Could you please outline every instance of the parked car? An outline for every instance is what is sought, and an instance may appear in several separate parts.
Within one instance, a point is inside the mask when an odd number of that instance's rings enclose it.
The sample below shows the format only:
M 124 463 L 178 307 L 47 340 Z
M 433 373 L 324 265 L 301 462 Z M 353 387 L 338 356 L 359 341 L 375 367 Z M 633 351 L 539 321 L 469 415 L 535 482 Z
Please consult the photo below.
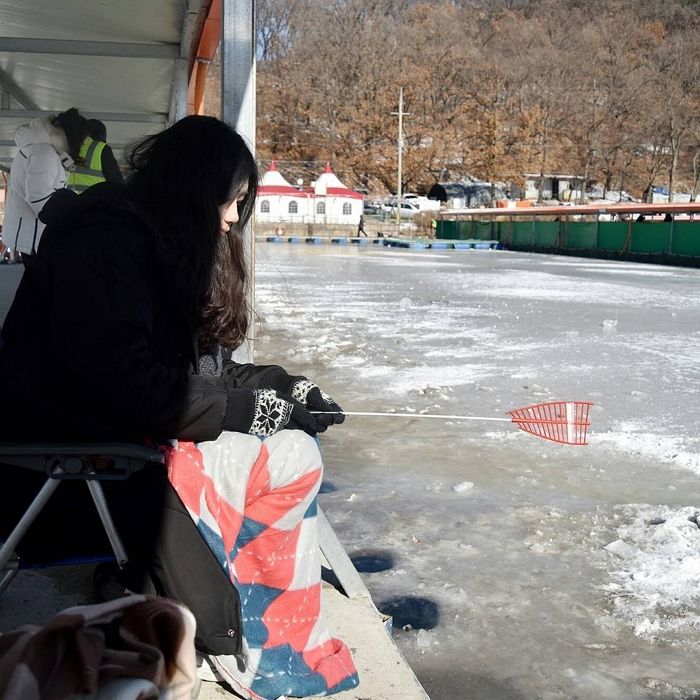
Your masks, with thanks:
M 419 195 L 414 193 L 407 193 L 402 196 L 403 201 L 414 204 L 418 207 L 420 211 L 439 211 L 440 207 L 440 201 L 429 199 L 428 197 Z
M 416 204 L 405 200 L 401 202 L 400 209 L 400 218 L 411 218 L 420 212 L 420 207 Z M 396 217 L 396 199 L 382 205 L 382 211 L 386 213 L 387 218 Z
M 369 200 L 365 199 L 363 203 L 363 214 L 370 215 L 382 214 L 382 202 L 378 200 Z

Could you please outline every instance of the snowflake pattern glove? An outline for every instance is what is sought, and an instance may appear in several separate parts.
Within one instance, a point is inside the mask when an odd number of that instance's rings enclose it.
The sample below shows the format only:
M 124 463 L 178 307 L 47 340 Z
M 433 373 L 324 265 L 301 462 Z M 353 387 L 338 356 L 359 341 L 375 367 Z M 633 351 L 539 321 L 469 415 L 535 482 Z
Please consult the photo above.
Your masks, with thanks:
M 340 406 L 328 395 L 324 392 L 315 384 L 307 379 L 302 377 L 293 384 L 291 392 L 292 398 L 308 408 L 311 411 L 323 411 L 328 413 L 316 414 L 317 420 L 327 426 L 335 424 L 340 424 L 344 422 L 345 417 Z
M 285 427 L 289 421 L 292 413 L 293 404 L 277 395 L 273 389 L 258 389 L 253 392 L 255 397 L 254 419 L 248 432 L 259 437 L 266 437 L 274 434 Z
M 308 434 L 313 436 L 320 432 L 324 432 L 329 423 L 312 414 L 300 403 L 293 399 L 288 400 L 278 395 L 276 391 L 271 389 L 259 389 L 253 391 L 255 402 L 254 419 L 248 432 L 259 437 L 268 437 L 285 428 L 302 430 Z

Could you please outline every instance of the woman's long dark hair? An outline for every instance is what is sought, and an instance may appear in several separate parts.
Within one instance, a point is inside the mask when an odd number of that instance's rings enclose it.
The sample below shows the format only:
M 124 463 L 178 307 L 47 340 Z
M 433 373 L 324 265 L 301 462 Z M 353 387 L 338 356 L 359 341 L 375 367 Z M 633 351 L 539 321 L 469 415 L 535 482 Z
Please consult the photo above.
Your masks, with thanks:
M 164 131 L 144 139 L 129 150 L 127 160 L 130 170 L 127 185 L 154 221 L 160 235 L 159 253 L 176 289 L 180 302 L 191 324 L 197 331 L 201 349 L 206 349 L 216 342 L 227 348 L 236 348 L 244 341 L 248 328 L 248 309 L 246 301 L 247 276 L 242 232 L 253 211 L 258 179 L 258 171 L 253 156 L 241 136 L 227 124 L 212 117 L 188 116 Z M 247 185 L 249 191 L 239 206 L 239 220 L 225 236 L 221 234 L 219 207 L 234 198 Z
M 83 143 L 88 134 L 88 124 L 87 119 L 80 114 L 77 108 L 73 107 L 61 113 L 52 118 L 52 124 L 62 129 L 65 135 L 69 154 L 76 163 L 80 163 L 79 153 Z

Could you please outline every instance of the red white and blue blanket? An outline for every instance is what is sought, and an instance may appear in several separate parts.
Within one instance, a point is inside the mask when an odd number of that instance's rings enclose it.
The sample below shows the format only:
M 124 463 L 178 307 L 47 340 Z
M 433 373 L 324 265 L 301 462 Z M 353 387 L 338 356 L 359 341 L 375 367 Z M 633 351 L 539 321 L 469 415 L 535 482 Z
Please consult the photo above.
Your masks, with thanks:
M 331 635 L 321 615 L 320 554 L 316 522 L 317 496 L 322 476 L 322 460 L 315 441 L 300 430 L 284 430 L 266 439 L 226 431 L 215 441 L 200 443 L 177 442 L 166 452 L 170 480 L 214 554 L 240 594 L 243 623 L 243 653 L 239 656 L 209 657 L 215 667 L 235 691 L 252 700 L 273 700 L 282 696 L 301 697 L 332 694 L 358 685 L 358 675 L 346 644 Z

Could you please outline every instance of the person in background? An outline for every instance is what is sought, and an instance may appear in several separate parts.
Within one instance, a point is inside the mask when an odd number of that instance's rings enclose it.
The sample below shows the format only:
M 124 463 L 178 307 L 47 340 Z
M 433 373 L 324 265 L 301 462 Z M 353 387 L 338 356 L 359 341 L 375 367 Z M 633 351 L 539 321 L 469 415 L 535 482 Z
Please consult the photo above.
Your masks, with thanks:
M 358 226 L 357 236 L 359 237 L 361 233 L 362 234 L 367 238 L 367 234 L 364 228 L 364 216 L 361 214 L 359 219 Z
M 102 150 L 102 173 L 107 182 L 111 182 L 124 183 L 124 178 L 118 164 L 111 147 L 107 142 L 107 127 L 98 119 L 88 119 L 88 136 L 96 141 L 100 141 L 105 144 Z
M 51 195 L 65 186 L 67 177 L 64 165 L 70 165 L 69 148 L 65 132 L 48 117 L 37 117 L 18 127 L 15 133 L 15 141 L 19 150 L 11 165 L 7 191 L 7 197 L 3 230 L 5 244 L 11 249 L 10 262 L 24 262 L 26 269 L 31 265 L 44 229 L 44 223 L 40 221 L 39 214 Z
M 92 186 L 106 180 L 111 182 L 122 183 L 122 177 L 111 149 L 106 145 L 106 129 L 103 123 L 98 120 L 88 120 L 80 114 L 76 108 L 71 108 L 54 118 L 54 122 L 60 126 L 66 133 L 70 147 L 69 152 L 74 161 L 73 167 L 69 169 L 67 183 L 68 189 L 80 193 Z
M 321 571 L 316 516 L 323 466 L 315 435 L 344 420 L 341 408 L 314 383 L 274 365 L 240 364 L 225 358 L 249 336 L 244 230 L 253 212 L 258 179 L 256 162 L 239 133 L 213 117 L 190 116 L 137 144 L 129 154 L 126 184 L 98 183 L 80 195 L 64 189 L 51 198 L 41 215 L 47 226 L 34 265 L 24 276 L 2 329 L 5 344 L 0 353 L 0 441 L 154 441 L 165 453 L 167 466 L 144 469 L 125 480 L 103 482 L 106 497 L 130 559 L 122 586 L 135 592 L 156 593 L 184 603 L 197 620 L 196 646 L 216 672 L 245 698 L 324 695 L 356 687 L 358 678 L 348 647 L 330 633 L 321 615 Z M 101 532 L 90 518 L 95 510 L 84 490 L 64 484 L 47 505 L 59 509 L 48 523 L 35 522 L 34 544 L 39 551 L 67 555 L 77 543 L 82 551 Z M 43 482 L 44 474 L 4 472 L 7 486 L 0 494 L 0 521 L 23 509 L 21 478 Z

